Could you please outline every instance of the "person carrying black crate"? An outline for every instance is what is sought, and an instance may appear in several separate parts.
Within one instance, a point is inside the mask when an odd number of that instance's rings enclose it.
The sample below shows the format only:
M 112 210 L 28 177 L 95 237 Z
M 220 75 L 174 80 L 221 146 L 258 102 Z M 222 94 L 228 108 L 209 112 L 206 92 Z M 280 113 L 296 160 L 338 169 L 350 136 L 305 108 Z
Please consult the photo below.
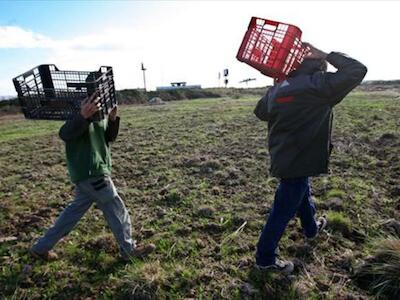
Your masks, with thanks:
M 257 104 L 254 113 L 260 119 L 268 122 L 268 144 L 271 161 L 270 171 L 271 175 L 280 179 L 279 185 L 276 191 L 273 205 L 266 223 L 259 238 L 256 255 L 256 267 L 261 270 L 276 270 L 291 274 L 294 268 L 293 262 L 279 259 L 277 255 L 278 244 L 289 221 L 297 215 L 300 219 L 306 238 L 313 240 L 326 225 L 328 221 L 323 217 L 315 218 L 316 211 L 311 196 L 309 181 L 309 177 L 314 176 L 328 172 L 329 157 L 332 149 L 331 138 L 333 107 L 344 99 L 348 93 L 361 83 L 367 72 L 367 68 L 356 60 L 337 52 L 326 53 L 306 43 L 310 50 L 309 54 L 297 70 L 293 71 L 284 81 L 275 84 Z M 327 72 L 327 62 L 337 68 L 337 73 Z
M 57 259 L 57 255 L 52 249 L 58 241 L 69 233 L 88 210 L 94 202 L 102 212 L 119 245 L 122 258 L 127 261 L 134 257 L 141 257 L 147 255 L 155 249 L 155 245 L 137 246 L 131 235 L 131 223 L 129 214 L 111 179 L 111 160 L 109 143 L 115 141 L 118 135 L 120 118 L 117 114 L 117 107 L 113 108 L 108 117 L 98 121 L 95 117 L 102 107 L 95 92 L 92 96 L 83 101 L 80 111 L 73 119 L 68 121 L 60 128 L 59 135 L 66 145 L 67 164 L 71 180 L 75 185 L 75 198 L 64 210 L 49 230 L 31 247 L 30 252 L 34 257 L 49 260 Z

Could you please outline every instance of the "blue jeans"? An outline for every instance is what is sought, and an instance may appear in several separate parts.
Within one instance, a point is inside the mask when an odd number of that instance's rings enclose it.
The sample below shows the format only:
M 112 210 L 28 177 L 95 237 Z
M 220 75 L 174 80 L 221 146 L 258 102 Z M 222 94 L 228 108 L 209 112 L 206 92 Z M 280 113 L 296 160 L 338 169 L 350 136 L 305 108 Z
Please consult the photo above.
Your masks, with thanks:
M 263 229 L 257 245 L 256 262 L 258 265 L 267 266 L 275 263 L 277 247 L 287 225 L 291 219 L 295 217 L 296 213 L 299 216 L 305 235 L 310 238 L 315 236 L 318 230 L 315 218 L 315 207 L 312 201 L 308 176 L 303 178 L 285 179 L 281 179 L 280 183 L 277 189 L 272 209 L 270 213 L 267 221 Z
M 75 199 L 67 206 L 55 222 L 53 226 L 49 228 L 45 235 L 41 238 L 33 245 L 32 250 L 38 253 L 43 253 L 52 249 L 58 241 L 69 233 L 88 210 L 94 201 L 102 212 L 120 247 L 122 256 L 129 256 L 135 248 L 135 242 L 131 236 L 131 223 L 129 214 L 122 200 L 118 194 L 112 180 L 109 176 L 101 176 L 92 178 L 76 183 L 76 192 Z

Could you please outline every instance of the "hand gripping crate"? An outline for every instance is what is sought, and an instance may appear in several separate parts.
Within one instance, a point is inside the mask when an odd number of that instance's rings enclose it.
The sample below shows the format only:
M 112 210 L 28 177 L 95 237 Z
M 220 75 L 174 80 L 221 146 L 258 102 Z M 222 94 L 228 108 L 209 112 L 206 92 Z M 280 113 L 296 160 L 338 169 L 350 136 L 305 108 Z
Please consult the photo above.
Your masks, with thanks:
M 297 27 L 292 25 L 264 19 L 252 17 L 236 57 L 240 61 L 249 65 L 260 71 L 264 75 L 281 80 L 287 76 L 292 70 L 296 69 L 303 60 L 308 50 L 302 46 L 301 37 L 302 31 Z
M 67 120 L 72 118 L 75 114 L 79 113 L 82 100 L 83 100 L 97 91 L 102 107 L 100 112 L 95 115 L 94 119 L 98 120 L 104 118 L 117 103 L 116 101 L 112 67 L 103 66 L 97 71 L 92 72 L 80 71 L 61 71 L 54 65 L 40 65 L 25 73 L 20 75 L 13 79 L 14 85 L 18 94 L 19 103 L 26 118 L 31 119 L 60 120 Z

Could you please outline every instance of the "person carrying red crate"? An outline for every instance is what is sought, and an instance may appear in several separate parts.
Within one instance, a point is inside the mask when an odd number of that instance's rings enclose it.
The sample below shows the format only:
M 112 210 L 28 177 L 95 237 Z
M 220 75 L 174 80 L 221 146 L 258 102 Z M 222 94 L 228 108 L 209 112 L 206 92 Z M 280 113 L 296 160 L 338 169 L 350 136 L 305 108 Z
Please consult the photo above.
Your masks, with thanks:
M 57 259 L 58 255 L 52 249 L 59 240 L 69 233 L 92 205 L 95 201 L 97 207 L 101 210 L 119 245 L 122 258 L 127 261 L 132 257 L 137 256 L 141 257 L 148 254 L 154 250 L 155 246 L 151 244 L 144 246 L 137 246 L 131 235 L 131 223 L 129 214 L 111 179 L 111 160 L 109 143 L 115 141 L 118 135 L 120 119 L 117 115 L 117 106 L 112 110 L 107 118 L 98 121 L 94 121 L 96 115 L 101 108 L 96 92 L 89 98 L 83 101 L 80 112 L 73 119 L 66 122 L 60 129 L 59 134 L 61 139 L 65 142 L 66 148 L 67 164 L 71 180 L 75 185 L 75 199 L 65 208 L 52 227 L 31 247 L 30 252 L 34 257 L 49 260 Z
M 316 210 L 311 197 L 309 177 L 321 175 L 328 172 L 329 157 L 332 149 L 331 138 L 333 107 L 344 99 L 348 93 L 361 83 L 367 72 L 367 68 L 361 63 L 341 53 L 333 52 L 328 54 L 308 44 L 304 43 L 310 50 L 308 55 L 298 69 L 291 72 L 284 81 L 275 84 L 257 104 L 254 113 L 260 119 L 268 122 L 268 144 L 271 161 L 270 171 L 271 175 L 280 179 L 279 185 L 276 191 L 273 205 L 266 223 L 259 238 L 256 255 L 256 267 L 262 270 L 276 270 L 291 274 L 294 268 L 293 262 L 279 259 L 277 255 L 278 244 L 289 221 L 297 215 L 300 219 L 305 236 L 309 239 L 314 239 L 326 225 L 328 221 L 323 217 L 315 218 Z M 337 72 L 327 72 L 327 62 L 336 68 Z

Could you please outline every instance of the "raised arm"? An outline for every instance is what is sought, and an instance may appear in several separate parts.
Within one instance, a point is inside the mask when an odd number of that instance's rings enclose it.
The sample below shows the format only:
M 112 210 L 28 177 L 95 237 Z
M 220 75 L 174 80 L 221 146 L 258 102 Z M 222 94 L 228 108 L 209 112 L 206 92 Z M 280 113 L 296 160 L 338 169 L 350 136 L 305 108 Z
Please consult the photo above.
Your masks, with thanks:
M 107 128 L 105 134 L 105 136 L 107 143 L 115 141 L 118 135 L 119 129 L 120 117 L 116 114 L 118 114 L 118 109 L 116 105 L 111 111 L 109 115 L 108 123 Z
M 93 94 L 92 96 L 86 99 L 82 103 L 80 113 L 78 114 L 71 120 L 66 121 L 60 129 L 59 134 L 60 138 L 66 142 L 70 140 L 74 139 L 80 136 L 87 131 L 88 127 L 90 123 L 89 119 L 97 112 L 99 111 L 101 106 L 97 98 L 97 94 Z
M 324 59 L 334 66 L 338 70 L 335 72 L 318 72 L 311 76 L 310 80 L 311 80 L 310 84 L 316 92 L 329 99 L 332 105 L 339 103 L 348 93 L 361 83 L 367 72 L 367 67 L 358 61 L 344 54 L 336 52 L 332 52 L 328 54 L 316 48 L 309 44 L 305 44 L 310 48 L 310 54 L 307 58 Z
M 66 142 L 70 140 L 74 139 L 80 136 L 85 132 L 86 132 L 90 123 L 89 121 L 84 118 L 81 114 L 78 114 L 71 120 L 66 121 L 60 129 L 59 131 L 59 135 L 62 140 Z

